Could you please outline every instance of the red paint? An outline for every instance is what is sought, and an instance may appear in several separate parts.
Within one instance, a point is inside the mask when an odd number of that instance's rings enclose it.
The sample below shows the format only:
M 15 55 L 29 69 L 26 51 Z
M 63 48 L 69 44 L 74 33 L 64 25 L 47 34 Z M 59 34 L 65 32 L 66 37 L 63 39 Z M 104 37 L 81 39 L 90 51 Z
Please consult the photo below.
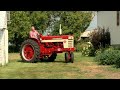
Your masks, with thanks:
M 27 59 L 25 60 L 29 60 L 28 61 L 32 59 L 34 55 L 34 51 L 31 45 L 26 45 L 24 48 L 24 57 Z
M 55 39 L 53 40 L 57 39 L 56 40 L 60 38 L 61 39 L 68 39 L 69 36 L 73 36 L 71 35 L 65 35 L 53 36 L 49 36 L 51 35 L 44 36 L 41 34 L 39 34 L 40 39 L 39 37 L 38 40 L 36 37 L 32 37 L 32 35 L 36 34 L 37 36 L 38 34 L 39 33 L 34 30 L 30 32 L 30 38 L 36 41 L 38 44 L 40 48 L 40 57 L 38 58 L 44 58 L 45 56 L 49 56 L 48 57 L 52 55 L 52 53 L 57 53 L 70 52 L 75 50 L 75 48 L 65 48 L 63 47 L 63 43 L 66 43 L 66 40 L 65 40 L 62 42 L 48 42 L 42 43 L 41 40 L 52 40 Z M 33 46 L 27 45 L 26 45 L 24 49 L 24 52 L 25 58 L 29 60 L 32 59 L 33 55 L 34 55 L 34 51 L 32 47 Z M 69 57 L 70 59 L 70 54 Z
M 68 59 L 70 60 L 71 59 L 70 52 L 68 52 Z
M 68 39 L 69 36 L 67 35 L 62 35 L 60 36 L 41 36 L 42 40 L 52 40 L 56 38 L 67 39 Z

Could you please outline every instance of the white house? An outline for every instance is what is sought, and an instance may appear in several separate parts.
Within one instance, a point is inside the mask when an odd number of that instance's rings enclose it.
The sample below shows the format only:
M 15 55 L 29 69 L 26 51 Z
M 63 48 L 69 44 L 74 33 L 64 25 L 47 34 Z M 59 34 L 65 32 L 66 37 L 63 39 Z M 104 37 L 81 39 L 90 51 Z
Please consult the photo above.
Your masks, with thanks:
M 4 65 L 8 63 L 8 36 L 7 23 L 8 18 L 7 17 L 8 14 L 7 13 L 9 12 L 5 11 L 0 11 L 0 65 Z
M 107 28 L 105 29 L 109 28 L 110 33 L 111 37 L 111 45 L 119 45 L 120 43 L 120 11 L 98 11 L 97 14 L 97 26 Z
M 92 20 L 89 26 L 81 36 L 86 37 L 84 36 L 88 36 L 89 32 L 93 30 L 97 27 L 99 27 L 103 28 L 104 26 L 105 29 L 109 28 L 111 39 L 111 45 L 120 45 L 120 11 L 98 11 L 94 14 L 96 14 Z M 88 34 L 85 34 L 86 33 Z

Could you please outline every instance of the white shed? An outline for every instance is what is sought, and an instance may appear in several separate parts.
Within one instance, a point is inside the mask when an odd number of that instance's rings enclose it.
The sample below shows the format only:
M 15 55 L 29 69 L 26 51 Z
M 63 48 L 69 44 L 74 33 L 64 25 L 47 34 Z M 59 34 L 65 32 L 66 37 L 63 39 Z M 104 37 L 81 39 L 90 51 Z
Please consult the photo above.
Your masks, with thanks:
M 8 63 L 8 36 L 7 23 L 7 11 L 0 11 L 0 65 L 4 65 Z

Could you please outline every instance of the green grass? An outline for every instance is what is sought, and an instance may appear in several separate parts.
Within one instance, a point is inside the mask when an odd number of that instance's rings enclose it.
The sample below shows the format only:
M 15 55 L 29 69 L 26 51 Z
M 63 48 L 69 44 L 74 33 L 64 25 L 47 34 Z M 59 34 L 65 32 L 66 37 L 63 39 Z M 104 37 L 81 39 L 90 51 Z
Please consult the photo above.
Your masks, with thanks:
M 56 62 L 45 62 L 29 63 L 21 62 L 21 57 L 20 59 L 19 53 L 9 53 L 9 63 L 5 66 L 0 67 L 0 79 L 117 79 L 115 78 L 120 79 L 120 69 L 117 69 L 112 66 L 107 66 L 99 65 L 92 59 L 95 57 L 85 57 L 81 56 L 81 53 L 76 53 L 75 51 L 74 55 L 75 59 L 74 63 L 65 63 L 64 60 L 64 53 L 60 54 L 59 53 L 55 61 Z

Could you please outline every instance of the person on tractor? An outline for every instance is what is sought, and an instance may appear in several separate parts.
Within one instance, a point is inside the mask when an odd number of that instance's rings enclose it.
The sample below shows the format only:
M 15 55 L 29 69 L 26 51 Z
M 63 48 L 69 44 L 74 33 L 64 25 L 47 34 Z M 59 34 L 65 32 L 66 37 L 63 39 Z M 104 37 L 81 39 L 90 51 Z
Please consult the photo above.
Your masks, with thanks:
M 39 34 L 40 35 L 37 31 L 37 29 L 36 31 L 34 26 L 32 26 L 31 29 L 30 33 L 28 34 L 30 34 L 30 38 L 33 38 L 38 39 Z

